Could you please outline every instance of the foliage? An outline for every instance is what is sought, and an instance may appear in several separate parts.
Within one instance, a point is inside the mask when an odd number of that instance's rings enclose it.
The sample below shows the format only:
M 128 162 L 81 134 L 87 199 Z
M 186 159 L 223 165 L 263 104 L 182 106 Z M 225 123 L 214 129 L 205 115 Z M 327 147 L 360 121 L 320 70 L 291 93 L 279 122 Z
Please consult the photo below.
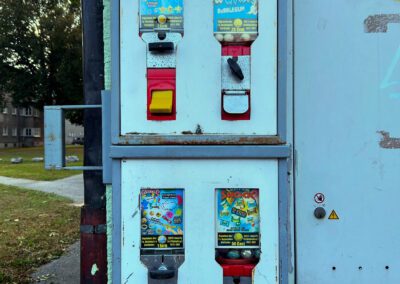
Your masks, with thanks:
M 83 100 L 82 75 L 82 39 L 80 13 L 80 0 L 0 0 L 0 92 L 3 96 L 3 101 L 6 93 L 11 95 L 13 104 L 17 106 L 33 106 L 41 109 L 44 105 L 63 104 L 80 104 Z

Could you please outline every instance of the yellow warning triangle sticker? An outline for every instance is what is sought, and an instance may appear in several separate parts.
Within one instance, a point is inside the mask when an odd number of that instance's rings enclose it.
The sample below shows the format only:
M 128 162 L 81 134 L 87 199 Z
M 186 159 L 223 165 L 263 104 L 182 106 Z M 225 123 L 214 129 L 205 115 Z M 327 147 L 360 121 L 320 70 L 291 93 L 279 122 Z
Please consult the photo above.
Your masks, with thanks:
M 333 220 L 339 220 L 339 217 L 335 211 L 336 210 L 332 210 L 331 214 L 330 214 L 328 219 Z

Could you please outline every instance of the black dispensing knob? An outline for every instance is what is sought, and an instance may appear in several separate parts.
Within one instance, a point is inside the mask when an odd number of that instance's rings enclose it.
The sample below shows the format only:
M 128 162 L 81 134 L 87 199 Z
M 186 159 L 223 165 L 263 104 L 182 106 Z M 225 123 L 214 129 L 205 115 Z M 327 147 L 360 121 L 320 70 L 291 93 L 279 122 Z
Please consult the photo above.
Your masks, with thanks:
M 238 61 L 238 57 L 231 57 L 233 58 L 228 58 L 228 60 L 227 61 L 231 71 L 235 77 L 242 81 L 244 78 L 244 76 L 241 68 L 237 62 Z

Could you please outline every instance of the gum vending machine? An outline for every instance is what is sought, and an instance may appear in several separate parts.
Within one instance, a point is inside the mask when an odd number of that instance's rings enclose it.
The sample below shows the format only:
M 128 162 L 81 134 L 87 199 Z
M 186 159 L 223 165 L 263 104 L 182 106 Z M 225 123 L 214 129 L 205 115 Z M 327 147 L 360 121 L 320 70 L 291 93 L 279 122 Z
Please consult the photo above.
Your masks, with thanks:
M 216 190 L 216 213 L 217 217 L 216 228 L 216 261 L 221 264 L 224 272 L 224 276 L 232 276 L 235 282 L 240 283 L 240 277 L 252 277 L 252 273 L 259 260 L 261 253 L 260 238 L 259 189 L 221 188 Z
M 110 123 L 111 127 L 108 156 L 112 165 L 112 272 L 110 276 L 114 283 L 216 283 L 287 283 L 291 265 L 289 212 L 288 161 L 290 150 L 286 136 L 286 73 L 287 56 L 285 31 L 287 18 L 286 1 L 174 0 L 112 0 L 112 79 Z

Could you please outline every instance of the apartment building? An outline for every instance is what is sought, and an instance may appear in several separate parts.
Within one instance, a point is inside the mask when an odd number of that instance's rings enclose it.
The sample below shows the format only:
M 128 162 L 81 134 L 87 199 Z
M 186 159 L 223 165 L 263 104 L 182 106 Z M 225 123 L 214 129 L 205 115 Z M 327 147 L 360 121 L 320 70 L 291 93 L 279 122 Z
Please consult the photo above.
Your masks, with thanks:
M 32 107 L 28 107 L 20 108 L 14 107 L 11 103 L 7 102 L 0 110 L 0 148 L 21 147 L 30 147 L 43 145 L 43 113 L 39 110 Z
M 65 123 L 65 142 L 68 146 L 68 144 L 73 144 L 75 139 L 78 138 L 82 139 L 84 136 L 84 127 L 80 125 L 73 124 L 68 120 L 66 118 Z

